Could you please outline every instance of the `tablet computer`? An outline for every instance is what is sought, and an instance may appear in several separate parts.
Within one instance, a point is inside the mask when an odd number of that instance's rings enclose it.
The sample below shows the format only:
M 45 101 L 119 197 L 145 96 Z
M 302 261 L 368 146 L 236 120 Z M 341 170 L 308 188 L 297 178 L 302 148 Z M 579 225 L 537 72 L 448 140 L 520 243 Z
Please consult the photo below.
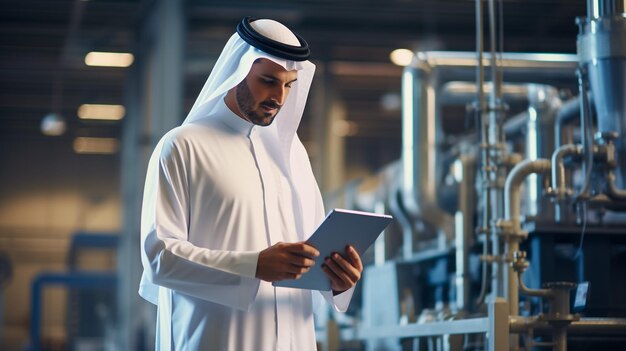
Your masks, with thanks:
M 330 281 L 321 268 L 325 258 L 335 252 L 343 254 L 347 246 L 352 245 L 361 256 L 388 225 L 392 221 L 392 217 L 388 215 L 341 209 L 333 209 L 306 242 L 315 247 L 321 254 L 315 258 L 315 265 L 298 279 L 278 281 L 271 283 L 275 286 L 327 291 L 331 290 Z

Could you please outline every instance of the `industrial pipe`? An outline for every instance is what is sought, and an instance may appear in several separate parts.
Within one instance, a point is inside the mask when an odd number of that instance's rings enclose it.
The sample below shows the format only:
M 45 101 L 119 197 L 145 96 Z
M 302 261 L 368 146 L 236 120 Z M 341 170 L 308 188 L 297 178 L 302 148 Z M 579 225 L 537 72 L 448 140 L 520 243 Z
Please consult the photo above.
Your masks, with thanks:
M 607 175 L 607 188 L 608 196 L 612 199 L 618 201 L 626 201 L 626 189 L 621 189 L 617 187 L 616 183 L 616 177 L 613 170 L 610 170 Z
M 555 137 L 554 135 L 555 143 L 555 149 L 559 147 L 565 143 L 571 143 L 571 140 L 563 140 L 563 129 L 565 125 L 580 118 L 580 111 L 581 105 L 580 96 L 577 96 L 563 103 L 556 116 L 555 123 Z M 592 95 L 588 95 L 588 102 L 591 109 L 595 108 L 595 103 Z
M 540 174 L 549 172 L 551 169 L 551 162 L 546 159 L 538 159 L 536 160 L 525 160 L 516 165 L 511 171 L 506 179 L 504 192 L 505 200 L 505 217 L 506 233 L 505 237 L 506 245 L 506 256 L 509 262 L 513 262 L 513 254 L 519 251 L 519 242 L 525 235 L 521 228 L 520 221 L 520 188 L 522 183 L 528 175 L 536 173 Z M 509 264 L 507 272 L 507 293 L 510 315 L 519 315 L 519 298 L 517 274 Z
M 468 308 L 470 292 L 469 265 L 469 255 L 473 242 L 473 217 L 475 210 L 475 204 L 473 199 L 475 198 L 475 184 L 474 177 L 476 160 L 474 156 L 462 154 L 453 164 L 455 181 L 459 183 L 458 200 L 458 209 L 455 215 L 455 253 L 456 275 L 455 279 L 456 293 L 456 307 L 460 310 L 464 310 Z
M 505 185 L 505 220 L 511 223 L 511 227 L 513 234 L 519 234 L 521 231 L 519 216 L 520 216 L 520 185 L 529 174 L 540 173 L 538 174 L 550 172 L 551 168 L 551 162 L 546 159 L 529 160 L 527 159 L 516 165 L 511 171 L 507 177 Z
M 573 335 L 626 335 L 626 319 L 622 318 L 582 318 L 578 321 L 573 321 L 567 327 L 567 333 Z M 509 329 L 511 333 L 525 333 L 532 329 L 534 333 L 543 334 L 550 334 L 552 331 L 552 327 L 548 322 L 539 320 L 537 316 L 533 317 L 509 316 Z
M 481 54 L 478 59 L 475 52 L 448 52 L 432 51 L 416 53 L 415 58 L 411 64 L 405 68 L 402 78 L 402 124 L 403 134 L 402 163 L 403 167 L 402 184 L 402 199 L 407 211 L 413 217 L 419 217 L 431 225 L 444 231 L 452 239 L 451 217 L 437 205 L 437 182 L 438 148 L 442 134 L 440 126 L 440 113 L 438 95 L 440 88 L 449 81 L 472 81 L 476 78 L 474 74 L 479 64 L 491 58 L 489 54 Z M 570 85 L 578 62 L 576 55 L 560 54 L 534 54 L 502 53 L 499 66 L 507 76 L 507 82 L 527 82 L 531 79 L 538 83 L 553 83 L 559 80 Z M 479 80 L 479 91 L 483 82 Z
M 580 156 L 582 153 L 582 146 L 579 144 L 568 144 L 561 146 L 554 151 L 552 155 L 552 164 L 553 164 L 551 177 L 552 191 L 553 196 L 554 194 L 559 200 L 569 193 L 566 184 L 565 174 L 564 157 L 571 155 L 575 155 Z
M 547 298 L 551 297 L 551 291 L 548 289 L 532 289 L 527 287 L 523 281 L 521 272 L 520 272 L 516 274 L 518 283 L 519 285 L 519 289 L 524 295 L 531 296 L 542 297 Z
M 581 156 L 583 150 L 581 144 L 567 144 L 559 147 L 552 153 L 552 163 L 551 186 L 552 184 L 551 195 L 556 197 L 555 206 L 555 222 L 561 222 L 563 216 L 562 211 L 561 202 L 572 192 L 567 188 L 565 174 L 564 157 L 571 155 Z

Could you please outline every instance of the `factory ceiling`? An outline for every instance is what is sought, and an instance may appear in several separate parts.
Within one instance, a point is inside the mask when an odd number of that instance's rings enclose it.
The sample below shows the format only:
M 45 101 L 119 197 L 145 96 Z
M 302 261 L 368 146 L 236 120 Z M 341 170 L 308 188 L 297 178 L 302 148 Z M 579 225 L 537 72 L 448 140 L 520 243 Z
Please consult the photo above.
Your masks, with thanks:
M 391 155 L 400 148 L 400 111 L 393 107 L 393 97 L 399 93 L 401 68 L 390 63 L 389 54 L 393 49 L 470 51 L 475 49 L 475 2 L 470 0 L 316 0 L 301 1 L 190 0 L 183 3 L 185 17 L 184 70 L 184 111 L 189 109 L 225 42 L 239 20 L 246 15 L 279 19 L 309 40 L 316 63 L 329 73 L 334 95 L 343 102 L 347 112 L 346 118 L 358 124 L 358 132 L 350 138 L 353 145 L 393 145 Z M 146 14 L 153 8 L 155 1 L 125 0 L 3 0 L 0 4 L 0 137 L 27 141 L 53 137 L 42 135 L 40 129 L 41 119 L 52 111 L 61 114 L 69 125 L 65 134 L 55 140 L 69 144 L 76 136 L 96 136 L 119 137 L 123 126 L 121 122 L 80 121 L 77 116 L 78 106 L 87 103 L 123 104 L 129 69 L 87 67 L 84 62 L 84 55 L 90 51 L 135 52 L 139 46 L 138 39 Z M 585 1 L 558 0 L 548 1 L 522 0 L 504 0 L 503 4 L 504 34 L 504 50 L 514 52 L 574 52 L 577 29 L 574 17 L 586 15 Z M 380 104 L 384 100 L 392 103 L 387 110 Z

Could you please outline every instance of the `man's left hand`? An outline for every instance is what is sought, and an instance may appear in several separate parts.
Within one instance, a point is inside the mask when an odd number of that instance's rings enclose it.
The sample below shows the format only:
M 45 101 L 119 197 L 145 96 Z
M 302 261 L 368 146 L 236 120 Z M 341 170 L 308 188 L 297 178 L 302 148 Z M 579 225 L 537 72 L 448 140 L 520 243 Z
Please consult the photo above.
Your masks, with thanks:
M 351 288 L 360 280 L 363 268 L 360 256 L 354 247 L 348 246 L 345 251 L 345 257 L 335 252 L 330 257 L 326 257 L 322 269 L 329 278 L 331 282 L 331 287 L 334 294 L 338 294 Z

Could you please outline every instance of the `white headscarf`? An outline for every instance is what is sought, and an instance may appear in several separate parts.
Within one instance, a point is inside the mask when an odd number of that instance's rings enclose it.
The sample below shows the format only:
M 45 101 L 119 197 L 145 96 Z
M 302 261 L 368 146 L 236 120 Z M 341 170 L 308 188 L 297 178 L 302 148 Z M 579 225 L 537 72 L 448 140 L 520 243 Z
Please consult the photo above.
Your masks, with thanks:
M 301 120 L 316 66 L 309 61 L 291 61 L 268 54 L 250 45 L 235 32 L 225 46 L 203 88 L 183 124 L 193 123 L 206 118 L 211 118 L 211 113 L 228 91 L 238 85 L 248 74 L 254 61 L 260 58 L 268 59 L 280 65 L 287 70 L 297 70 L 297 81 L 292 84 L 288 97 L 271 125 L 263 128 L 268 128 L 276 138 L 275 143 L 269 148 L 280 151 L 276 161 L 289 175 L 301 207 L 295 211 L 299 215 L 296 221 L 304 234 L 310 234 L 324 215 L 318 188 L 314 180 L 306 151 L 297 137 L 296 132 Z M 252 22 L 258 32 L 267 37 L 290 45 L 292 33 L 284 25 L 272 20 L 257 20 Z
M 292 61 L 270 55 L 246 43 L 236 32 L 231 37 L 224 48 L 203 88 L 183 124 L 191 123 L 206 117 L 213 109 L 218 101 L 232 88 L 238 85 L 247 76 L 255 59 L 265 58 L 273 61 L 289 71 L 294 70 L 298 71 L 297 81 L 293 84 L 287 100 L 278 114 L 290 116 L 289 118 L 281 119 L 277 118 L 275 122 L 281 125 L 280 130 L 284 128 L 295 131 L 300 122 L 316 66 L 309 61 Z M 275 37 L 284 40 L 285 34 L 279 31 Z M 266 20 L 257 20 L 251 23 L 261 22 L 267 24 Z M 275 21 L 271 21 L 285 28 L 282 24 Z

